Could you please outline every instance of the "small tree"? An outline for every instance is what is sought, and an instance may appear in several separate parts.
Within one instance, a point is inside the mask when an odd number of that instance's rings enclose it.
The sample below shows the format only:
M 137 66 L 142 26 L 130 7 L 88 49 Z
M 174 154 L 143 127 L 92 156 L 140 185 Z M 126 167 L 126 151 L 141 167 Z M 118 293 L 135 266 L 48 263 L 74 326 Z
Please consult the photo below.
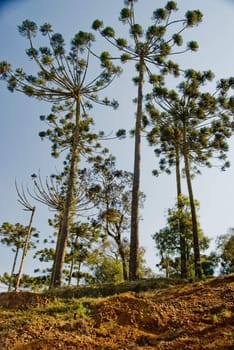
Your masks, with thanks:
M 182 227 L 185 245 L 185 257 L 186 277 L 193 277 L 194 273 L 194 266 L 193 241 L 192 218 L 189 201 L 187 197 L 181 198 L 180 207 L 177 203 L 175 207 L 176 208 L 168 209 L 167 226 L 154 234 L 153 238 L 155 241 L 157 250 L 159 251 L 160 259 L 159 266 L 166 270 L 166 277 L 169 277 L 172 267 L 178 276 L 181 264 L 180 233 L 179 229 Z M 198 231 L 201 251 L 205 251 L 209 246 L 209 238 L 205 236 L 200 227 L 198 222 Z M 197 200 L 195 203 L 197 208 L 200 208 Z M 180 227 L 178 224 L 180 221 Z
M 32 249 L 36 247 L 35 241 L 38 237 L 38 233 L 35 228 L 27 226 L 23 226 L 23 225 L 19 223 L 13 224 L 7 223 L 9 222 L 4 222 L 0 228 L 0 239 L 1 243 L 10 247 L 14 253 L 14 257 L 11 272 L 8 281 L 9 281 L 8 290 L 10 291 L 13 284 L 16 289 L 18 289 L 20 281 L 19 274 L 15 273 L 16 266 L 20 251 L 22 251 L 21 266 L 28 249 Z M 27 248 L 25 243 L 27 240 Z M 30 232 L 30 239 L 28 234 Z
M 75 278 L 77 287 L 79 286 L 81 278 L 86 276 L 88 272 L 82 272 L 82 267 L 86 265 L 87 266 L 88 257 L 92 254 L 95 245 L 97 245 L 101 233 L 99 225 L 94 224 L 87 222 L 77 222 L 72 225 L 70 231 L 68 243 L 68 251 L 65 262 L 68 267 L 67 275 L 68 285 L 71 285 L 72 278 Z
M 229 233 L 219 236 L 217 240 L 217 247 L 219 252 L 218 254 L 220 259 L 221 265 L 221 273 L 224 274 L 229 274 L 234 272 L 234 230 L 233 228 L 229 230 Z
M 96 283 L 118 283 L 122 282 L 122 269 L 121 262 L 112 257 L 104 256 L 100 260 L 98 264 L 93 271 L 93 276 L 95 284 Z
M 53 260 L 53 266 L 51 275 L 50 280 L 50 287 L 53 287 L 53 282 L 55 270 L 56 260 L 56 251 L 59 244 L 59 240 L 61 232 L 62 222 L 63 208 L 64 202 L 66 195 L 66 190 L 67 168 L 65 165 L 64 170 L 61 174 L 54 174 L 42 181 L 40 173 L 38 175 L 34 174 L 32 175 L 33 183 L 33 189 L 26 188 L 31 197 L 43 204 L 47 205 L 51 209 L 55 211 L 54 219 L 49 221 L 50 226 L 52 226 L 57 229 L 57 236 L 56 249 L 51 248 L 49 249 L 46 247 L 36 253 L 35 256 L 40 256 L 41 261 L 46 261 Z M 86 183 L 85 172 L 80 169 L 77 173 L 77 177 L 79 185 L 74 192 L 73 199 L 72 208 L 75 213 L 79 213 L 80 216 L 83 211 L 90 210 L 92 206 L 91 202 L 86 192 Z M 48 243 L 48 241 L 44 239 L 44 243 Z M 70 235 L 69 233 L 68 240 L 71 239 Z M 72 223 L 70 228 L 74 228 Z M 54 243 L 54 238 L 52 242 L 49 243 Z M 88 236 L 88 230 L 87 232 L 87 238 Z
M 128 258 L 125 247 L 129 240 L 128 239 L 130 228 L 131 205 L 132 193 L 132 185 L 133 177 L 132 173 L 125 171 L 116 169 L 115 158 L 111 155 L 101 161 L 98 159 L 93 165 L 91 169 L 92 179 L 92 183 L 89 189 L 90 197 L 99 210 L 98 220 L 102 225 L 104 231 L 116 244 L 118 248 L 118 252 L 122 263 L 123 275 L 124 280 L 128 280 L 128 263 L 127 265 Z M 141 204 L 143 205 L 144 196 L 141 192 L 140 200 L 141 198 Z

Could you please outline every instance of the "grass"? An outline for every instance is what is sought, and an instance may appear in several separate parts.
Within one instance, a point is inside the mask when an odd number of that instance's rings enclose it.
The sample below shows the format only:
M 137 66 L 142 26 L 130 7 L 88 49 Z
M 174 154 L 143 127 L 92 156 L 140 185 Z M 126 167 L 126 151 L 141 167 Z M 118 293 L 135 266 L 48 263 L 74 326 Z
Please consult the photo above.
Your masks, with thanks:
M 75 299 L 77 298 L 70 298 L 72 299 L 66 298 L 56 297 L 47 305 L 40 309 L 34 311 L 40 314 L 46 315 L 54 317 L 58 319 L 60 318 L 64 319 L 89 318 L 89 317 L 91 313 L 92 305 L 98 301 L 96 300 L 95 300 L 87 298 Z
M 89 297 L 94 298 L 111 296 L 116 294 L 120 294 L 126 292 L 134 292 L 138 293 L 147 291 L 152 290 L 159 290 L 163 289 L 180 284 L 185 283 L 179 279 L 172 279 L 161 277 L 158 278 L 141 280 L 129 282 L 125 282 L 117 284 L 112 283 L 108 283 L 100 285 L 85 286 L 75 287 L 67 287 L 57 288 L 50 291 L 46 292 L 46 295 L 58 297 L 63 298 L 78 298 Z

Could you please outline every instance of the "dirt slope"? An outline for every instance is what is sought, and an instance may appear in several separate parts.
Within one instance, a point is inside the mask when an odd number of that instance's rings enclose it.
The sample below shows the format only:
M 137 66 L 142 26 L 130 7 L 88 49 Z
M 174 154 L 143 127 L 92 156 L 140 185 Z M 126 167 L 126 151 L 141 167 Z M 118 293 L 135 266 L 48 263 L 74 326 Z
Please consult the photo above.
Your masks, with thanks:
M 234 274 L 224 277 L 215 279 L 205 282 L 174 287 L 162 290 L 154 290 L 143 293 L 135 293 L 131 292 L 96 300 L 92 302 L 83 302 L 82 307 L 89 307 L 90 315 L 85 314 L 81 318 L 81 312 L 76 312 L 79 300 L 74 301 L 73 307 L 61 304 L 61 300 L 53 300 L 49 297 L 38 294 L 28 293 L 0 293 L 0 350 L 43 350 L 66 349 L 131 350 L 148 349 L 177 350 L 198 350 L 203 349 L 234 350 Z

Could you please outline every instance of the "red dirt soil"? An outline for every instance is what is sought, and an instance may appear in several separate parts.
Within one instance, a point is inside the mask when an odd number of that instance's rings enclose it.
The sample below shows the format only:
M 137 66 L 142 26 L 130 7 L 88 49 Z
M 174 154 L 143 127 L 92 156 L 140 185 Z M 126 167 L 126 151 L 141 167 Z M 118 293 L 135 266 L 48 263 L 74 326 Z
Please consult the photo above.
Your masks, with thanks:
M 146 350 L 150 349 L 171 350 L 199 350 L 203 349 L 234 350 L 234 275 L 229 275 L 204 282 L 174 287 L 162 290 L 154 290 L 144 293 L 136 293 L 130 292 L 105 298 L 93 304 L 91 315 L 87 318 L 83 318 L 73 315 L 66 319 L 57 318 L 37 310 L 41 310 L 50 303 L 50 298 L 42 295 L 25 292 L 15 293 L 0 293 L 0 350 L 49 350 L 66 349 L 71 350 L 75 349 L 114 350 Z M 18 321 L 10 322 L 10 318 L 18 312 L 20 315 Z M 30 323 L 30 312 L 32 312 L 32 318 Z

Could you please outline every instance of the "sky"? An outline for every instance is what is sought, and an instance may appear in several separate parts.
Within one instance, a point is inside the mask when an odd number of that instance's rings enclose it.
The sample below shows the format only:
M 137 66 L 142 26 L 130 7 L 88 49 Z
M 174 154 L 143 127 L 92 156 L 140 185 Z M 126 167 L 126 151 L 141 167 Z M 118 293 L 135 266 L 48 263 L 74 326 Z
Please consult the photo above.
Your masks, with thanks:
M 6 88 L 5 83 L 0 81 L 0 159 L 1 163 L 0 182 L 0 224 L 6 222 L 28 224 L 30 213 L 25 211 L 18 202 L 14 183 L 16 179 L 19 186 L 30 186 L 30 175 L 39 171 L 44 178 L 55 172 L 59 164 L 50 155 L 50 144 L 46 141 L 41 141 L 37 133 L 45 128 L 38 116 L 50 112 L 50 105 L 35 100 L 18 93 L 10 93 Z M 90 30 L 93 20 L 97 18 L 102 19 L 106 25 L 114 26 L 119 36 L 123 36 L 126 29 L 118 20 L 119 13 L 123 5 L 123 0 L 66 0 L 17 0 L 13 1 L 0 1 L 0 61 L 7 60 L 14 68 L 22 67 L 28 72 L 34 67 L 25 54 L 28 42 L 18 34 L 17 27 L 25 19 L 33 20 L 39 25 L 50 22 L 56 32 L 61 32 L 68 44 L 75 33 L 81 30 Z M 178 0 L 178 19 L 188 10 L 199 9 L 204 15 L 202 24 L 186 32 L 185 41 L 197 40 L 199 44 L 198 53 L 187 53 L 178 57 L 177 61 L 182 67 L 203 70 L 211 69 L 215 74 L 216 80 L 234 75 L 234 49 L 232 41 L 234 34 L 234 0 Z M 202 169 L 202 175 L 195 178 L 193 182 L 195 198 L 200 202 L 199 217 L 204 234 L 213 240 L 212 247 L 216 236 L 226 233 L 229 228 L 234 226 L 233 207 L 234 197 L 234 138 L 230 142 L 229 158 L 233 165 L 225 173 L 217 169 Z M 161 175 L 157 178 L 152 176 L 152 171 L 157 165 L 157 160 L 147 142 L 143 139 L 141 189 L 146 195 L 146 202 L 141 213 L 142 219 L 140 223 L 140 244 L 145 247 L 147 264 L 156 272 L 157 259 L 155 245 L 151 235 L 165 226 L 167 209 L 174 206 L 176 194 L 175 175 Z M 94 117 L 97 129 L 104 129 L 110 133 L 120 128 L 132 129 L 134 125 L 135 106 L 132 101 L 136 95 L 136 89 L 131 80 L 135 69 L 128 66 L 121 77 L 113 83 L 107 93 L 109 97 L 118 99 L 120 106 L 115 112 L 99 106 L 94 108 L 91 114 Z M 133 171 L 133 139 L 127 138 L 126 140 L 109 142 L 105 144 L 116 157 L 118 168 Z M 151 17 L 153 10 L 166 4 L 163 0 L 139 0 L 136 7 L 137 21 L 147 27 L 151 24 Z M 37 204 L 33 226 L 39 230 L 43 238 L 49 234 L 47 220 L 54 215 L 46 207 Z M 9 248 L 0 245 L 0 275 L 11 270 L 13 256 Z M 30 273 L 38 266 L 38 262 L 32 259 L 30 253 L 26 259 L 23 273 Z M 101 51 L 104 44 L 101 39 L 96 41 L 96 49 Z

